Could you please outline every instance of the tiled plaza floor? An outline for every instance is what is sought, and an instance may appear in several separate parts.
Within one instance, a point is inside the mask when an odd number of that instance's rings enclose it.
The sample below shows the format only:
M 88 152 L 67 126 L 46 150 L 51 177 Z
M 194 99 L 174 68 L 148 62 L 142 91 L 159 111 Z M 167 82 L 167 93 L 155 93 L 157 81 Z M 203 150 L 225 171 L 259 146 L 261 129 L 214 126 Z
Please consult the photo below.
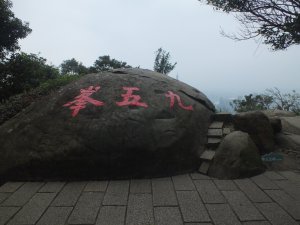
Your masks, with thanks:
M 0 224 L 17 225 L 28 225 L 32 224 L 45 225 L 86 224 L 109 225 L 200 225 L 218 224 L 234 225 L 238 224 L 249 225 L 265 225 L 269 224 L 280 225 L 300 225 L 300 173 L 289 171 L 274 172 L 269 171 L 263 174 L 249 179 L 233 180 L 218 180 L 196 173 L 164 178 L 139 180 L 104 181 L 66 182 L 8 182 L 0 187 Z

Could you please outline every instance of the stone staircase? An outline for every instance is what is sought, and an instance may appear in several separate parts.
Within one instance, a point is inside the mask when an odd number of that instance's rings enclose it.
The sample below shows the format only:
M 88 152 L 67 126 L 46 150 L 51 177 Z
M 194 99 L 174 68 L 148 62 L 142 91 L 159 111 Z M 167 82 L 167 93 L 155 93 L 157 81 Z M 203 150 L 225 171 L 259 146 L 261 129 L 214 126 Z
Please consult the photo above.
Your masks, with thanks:
M 207 142 L 205 151 L 201 154 L 200 158 L 202 162 L 198 171 L 203 174 L 207 174 L 210 166 L 215 155 L 217 149 L 223 138 L 227 135 L 234 130 L 232 122 L 232 114 L 228 113 L 217 113 L 213 115 L 212 122 L 209 127 L 207 134 Z

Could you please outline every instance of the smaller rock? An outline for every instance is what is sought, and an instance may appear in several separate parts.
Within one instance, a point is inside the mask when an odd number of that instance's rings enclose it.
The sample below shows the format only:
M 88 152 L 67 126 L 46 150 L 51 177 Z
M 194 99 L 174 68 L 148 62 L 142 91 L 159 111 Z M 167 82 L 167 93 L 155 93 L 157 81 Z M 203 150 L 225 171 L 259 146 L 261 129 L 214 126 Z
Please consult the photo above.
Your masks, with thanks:
M 229 128 L 223 128 L 223 134 L 224 136 L 228 135 L 231 131 L 231 129 Z
M 283 148 L 287 148 L 291 149 L 300 153 L 300 135 L 298 135 L 290 133 L 278 133 L 276 136 L 276 142 L 279 146 Z
M 276 110 L 266 110 L 262 111 L 266 116 L 270 118 L 271 117 L 293 117 L 297 115 L 293 112 L 281 110 L 274 109 Z
M 209 168 L 208 175 L 218 178 L 225 179 L 232 179 L 243 178 L 253 176 L 263 172 L 265 169 L 258 149 L 248 134 L 244 132 L 238 131 L 234 131 L 226 136 L 221 143 L 217 149 L 214 158 L 210 167 Z
M 282 124 L 280 119 L 278 118 L 269 118 L 269 120 L 271 124 L 273 131 L 274 134 L 281 132 L 282 128 Z
M 283 132 L 286 132 L 295 134 L 300 135 L 300 116 L 297 116 L 293 117 L 281 117 L 282 129 Z
M 261 154 L 263 154 L 271 152 L 274 150 L 274 135 L 272 127 L 270 122 L 267 116 L 260 111 L 253 111 L 249 112 L 241 113 L 235 115 L 234 118 L 234 126 L 235 130 L 239 130 L 248 133 L 258 148 Z

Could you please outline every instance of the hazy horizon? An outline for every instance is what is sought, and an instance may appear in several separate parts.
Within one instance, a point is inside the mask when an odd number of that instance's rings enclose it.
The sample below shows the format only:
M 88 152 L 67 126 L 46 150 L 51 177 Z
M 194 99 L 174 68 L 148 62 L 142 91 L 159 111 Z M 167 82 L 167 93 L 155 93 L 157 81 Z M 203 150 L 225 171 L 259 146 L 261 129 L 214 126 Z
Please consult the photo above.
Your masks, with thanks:
M 170 76 L 176 78 L 200 90 L 214 101 L 219 97 L 230 98 L 241 96 L 251 93 L 261 93 L 268 88 L 278 87 L 283 93 L 293 90 L 300 91 L 299 61 L 300 57 L 299 45 L 291 47 L 285 51 L 272 52 L 267 45 L 257 43 L 253 40 L 237 42 L 219 35 L 221 28 L 229 33 L 238 31 L 240 26 L 233 15 L 217 12 L 211 7 L 194 0 L 182 1 L 177 0 L 151 1 L 132 0 L 128 1 L 114 0 L 73 0 L 61 1 L 13 0 L 13 11 L 18 18 L 28 22 L 33 31 L 28 37 L 20 41 L 21 50 L 27 53 L 39 53 L 51 63 L 58 67 L 64 60 L 75 58 L 86 66 L 91 66 L 98 57 L 104 55 L 109 55 L 113 58 L 126 62 L 130 65 L 152 70 L 156 50 L 160 47 L 171 53 L 171 61 L 178 63 L 175 69 L 171 72 Z

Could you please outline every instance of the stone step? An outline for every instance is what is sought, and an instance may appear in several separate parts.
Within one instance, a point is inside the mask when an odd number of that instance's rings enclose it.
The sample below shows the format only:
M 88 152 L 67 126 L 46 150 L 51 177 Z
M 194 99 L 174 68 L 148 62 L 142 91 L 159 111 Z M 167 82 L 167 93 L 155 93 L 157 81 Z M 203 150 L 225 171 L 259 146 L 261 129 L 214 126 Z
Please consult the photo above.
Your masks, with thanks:
M 207 147 L 218 147 L 219 143 L 220 145 L 221 139 L 219 138 L 208 138 L 207 145 Z
M 209 129 L 222 129 L 224 124 L 223 122 L 215 121 L 214 122 L 213 121 L 209 127 Z
M 220 137 L 220 139 L 223 135 L 223 130 L 221 129 L 208 129 L 208 131 L 207 136 L 210 137 Z
M 233 115 L 231 113 L 225 112 L 219 112 L 221 113 L 217 113 L 212 116 L 213 120 L 216 121 L 228 122 L 232 122 L 233 120 Z
M 207 174 L 208 170 L 210 166 L 210 163 L 205 161 L 204 160 L 201 164 L 201 165 L 198 171 L 203 174 Z
M 212 150 L 205 150 L 200 157 L 200 159 L 211 161 L 213 159 L 216 152 Z

